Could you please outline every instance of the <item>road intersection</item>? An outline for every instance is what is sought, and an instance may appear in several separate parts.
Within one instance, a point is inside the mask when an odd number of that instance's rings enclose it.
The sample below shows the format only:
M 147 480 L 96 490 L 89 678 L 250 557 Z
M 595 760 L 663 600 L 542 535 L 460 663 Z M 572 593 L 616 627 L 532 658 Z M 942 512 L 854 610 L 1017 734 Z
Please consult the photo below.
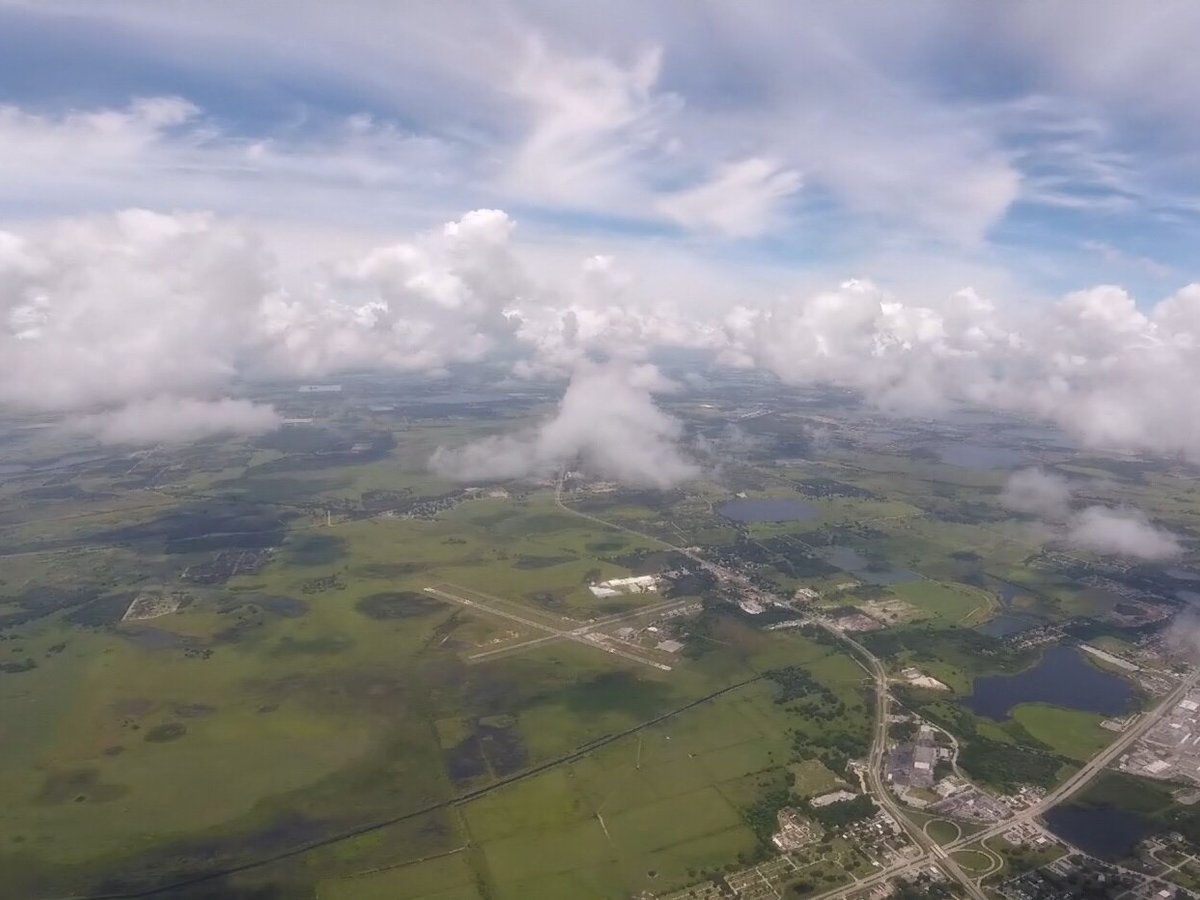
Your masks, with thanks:
M 951 856 L 952 852 L 1001 834 L 1022 823 L 1032 822 L 1083 788 L 1168 713 L 1200 680 L 1200 668 L 1193 670 L 1149 712 L 1145 713 L 1112 743 L 1102 750 L 1073 775 L 1038 802 L 995 825 L 940 845 L 911 822 L 883 782 L 883 758 L 886 751 L 888 712 L 891 700 L 884 664 L 856 640 L 825 622 L 813 620 L 812 624 L 818 625 L 848 646 L 864 665 L 875 685 L 876 717 L 873 738 L 868 760 L 868 782 L 873 796 L 923 852 L 920 856 L 887 868 L 854 883 L 816 895 L 809 900 L 834 900 L 846 897 L 884 881 L 914 872 L 925 866 L 936 865 L 960 885 L 973 900 L 987 900 L 988 896 Z M 560 476 L 555 493 L 556 504 L 564 511 L 603 526 L 651 541 L 681 554 L 729 582 L 753 587 L 746 577 L 702 557 L 694 551 L 662 539 L 572 508 L 563 501 L 563 480 Z

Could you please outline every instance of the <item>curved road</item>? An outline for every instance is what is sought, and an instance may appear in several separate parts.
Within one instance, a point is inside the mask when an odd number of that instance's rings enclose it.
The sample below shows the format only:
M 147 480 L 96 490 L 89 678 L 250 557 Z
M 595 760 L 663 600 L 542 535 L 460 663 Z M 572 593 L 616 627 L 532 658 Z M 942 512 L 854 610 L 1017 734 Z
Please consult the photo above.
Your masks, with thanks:
M 924 853 L 918 858 L 889 867 L 855 883 L 817 895 L 811 900 L 833 900 L 934 862 L 960 883 L 973 900 L 988 900 L 978 884 L 949 855 L 953 851 L 1002 833 L 1019 824 L 1035 819 L 1085 786 L 1146 732 L 1184 697 L 1200 680 L 1200 667 L 1192 672 L 1155 707 L 1063 783 L 1034 805 L 999 823 L 941 846 L 908 819 L 883 782 L 883 756 L 886 750 L 888 709 L 890 702 L 886 672 L 881 661 L 856 640 L 824 623 L 815 622 L 850 648 L 865 663 L 875 683 L 876 703 L 876 722 L 868 762 L 868 780 L 875 797 Z M 555 492 L 555 502 L 563 511 L 607 527 L 651 541 L 678 552 L 724 578 L 752 587 L 745 577 L 661 538 L 576 510 L 565 504 L 562 497 L 564 475 L 559 477 Z
M 858 642 L 832 627 L 821 624 L 827 631 L 850 647 L 864 661 L 875 683 L 876 703 L 876 721 L 868 762 L 868 778 L 872 792 L 914 844 L 926 851 L 920 858 L 897 868 L 897 872 L 932 860 L 957 881 L 974 900 L 987 900 L 986 896 L 945 850 L 908 819 L 883 782 L 883 758 L 886 750 L 889 700 L 886 672 L 880 660 Z M 657 543 L 682 554 L 726 579 L 752 587 L 744 576 L 704 559 L 693 552 L 664 540 L 571 508 L 562 500 L 563 476 L 559 477 L 555 493 L 555 502 L 562 510 L 606 527 L 622 531 Z M 860 882 L 851 887 L 857 888 L 866 882 Z

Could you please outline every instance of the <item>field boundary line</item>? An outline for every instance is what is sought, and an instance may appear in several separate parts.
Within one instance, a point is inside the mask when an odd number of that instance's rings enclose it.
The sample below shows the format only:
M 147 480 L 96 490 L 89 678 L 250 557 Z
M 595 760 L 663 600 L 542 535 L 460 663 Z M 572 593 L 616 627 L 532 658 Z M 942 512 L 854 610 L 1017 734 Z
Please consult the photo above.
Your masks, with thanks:
M 156 886 L 126 891 L 71 895 L 43 900 L 135 900 L 167 894 L 229 876 L 244 873 L 381 830 L 388 827 L 442 810 L 464 805 L 501 789 L 585 757 L 597 750 L 659 724 L 692 709 L 766 678 L 767 673 L 761 673 L 722 688 L 619 732 L 602 736 L 569 752 L 480 788 L 460 794 L 447 800 L 383 820 L 364 825 L 255 860 Z

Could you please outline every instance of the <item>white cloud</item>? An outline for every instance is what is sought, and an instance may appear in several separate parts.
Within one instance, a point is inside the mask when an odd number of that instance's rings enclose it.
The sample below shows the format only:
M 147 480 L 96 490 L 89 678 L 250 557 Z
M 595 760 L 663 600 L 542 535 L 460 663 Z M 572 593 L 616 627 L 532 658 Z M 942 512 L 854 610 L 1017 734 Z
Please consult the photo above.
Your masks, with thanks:
M 164 150 L 178 129 L 186 126 L 188 136 L 184 142 L 195 145 L 201 142 L 202 134 L 192 129 L 200 112 L 192 103 L 177 97 L 150 97 L 135 100 L 125 107 L 67 111 L 60 114 L 31 113 L 12 105 L 0 105 L 0 165 L 14 181 L 7 190 L 18 184 L 64 182 L 73 186 L 88 172 L 105 172 L 118 175 L 143 162 L 154 152 Z
M 698 468 L 682 456 L 676 445 L 683 431 L 679 423 L 662 412 L 653 402 L 652 394 L 674 388 L 653 366 L 612 363 L 603 366 L 585 365 L 575 372 L 554 416 L 527 432 L 490 438 L 458 448 L 438 448 L 431 465 L 441 475 L 467 481 L 494 480 L 553 475 L 561 469 L 579 464 L 592 473 L 631 485 L 665 488 L 699 474 Z
M 1001 496 L 1002 504 L 1012 510 L 1037 516 L 1052 522 L 1062 521 L 1069 515 L 1071 495 L 1069 484 L 1065 478 L 1036 468 L 1014 472 L 1007 481 Z
M 164 203 L 245 212 L 250 205 L 328 222 L 331 208 L 378 224 L 380 203 L 364 203 L 362 186 L 346 189 L 351 172 L 404 195 L 390 210 L 426 205 L 440 192 L 444 205 L 564 208 L 643 218 L 658 215 L 660 195 L 699 188 L 724 162 L 763 154 L 802 174 L 818 202 L 873 228 L 876 242 L 914 233 L 971 246 L 1004 220 L 1017 201 L 1140 209 L 1147 220 L 1164 208 L 1195 211 L 1196 64 L 1187 41 L 1200 23 L 1195 4 L 1167 0 L 1149 17 L 1134 3 L 1101 2 L 1083 22 L 1071 6 L 1045 13 L 1010 5 L 999 12 L 945 2 L 918 13 L 860 3 L 833 4 L 816 10 L 781 2 L 728 5 L 702 1 L 647 10 L 644 4 L 429 3 L 398 17 L 382 3 L 351 3 L 352 12 L 314 0 L 233 9 L 229 4 L 183 2 L 183 16 L 140 1 L 48 0 L 14 7 L 52 48 L 60 35 L 104 89 L 106 54 L 85 37 L 99 32 L 133 70 L 146 53 L 173 84 L 211 82 L 208 96 L 228 95 L 234 119 L 251 106 L 256 125 L 274 133 L 248 135 L 244 151 L 217 124 L 228 109 L 167 126 L 121 108 L 150 138 L 139 159 L 143 177 L 168 165 L 171 177 L 152 179 Z M 371 114 L 373 138 L 346 138 L 347 152 L 333 152 L 315 109 L 335 103 Z M 125 193 L 120 205 L 150 202 L 133 181 L 113 172 L 109 188 Z M 48 158 L 70 159 L 77 144 L 64 139 Z M 77 203 L 78 183 L 67 183 L 57 200 Z M 1087 235 L 1062 232 L 1072 247 Z M 173 71 L 169 59 L 187 60 L 186 69 Z M 86 158 L 64 173 L 88 168 Z
M 224 434 L 259 434 L 274 430 L 281 422 L 279 415 L 269 406 L 238 399 L 224 398 L 214 401 L 172 397 L 158 397 L 134 402 L 112 411 L 84 416 L 69 423 L 72 428 L 94 435 L 101 442 L 107 444 L 147 445 L 165 442 L 187 442 Z
M 171 392 L 204 392 L 227 383 L 247 361 L 244 355 L 258 328 L 258 303 L 270 286 L 271 266 L 253 234 L 205 214 L 164 215 L 132 209 L 116 215 L 63 221 L 38 238 L 8 237 L 0 243 L 8 251 L 0 253 L 0 357 L 5 360 L 6 376 L 0 383 L 0 402 L 38 409 L 76 409 L 123 402 Z
M 829 383 L 860 390 L 873 404 L 902 413 L 936 414 L 959 402 L 1038 416 L 1062 426 L 1092 446 L 1180 453 L 1200 460 L 1200 421 L 1181 413 L 1181 402 L 1200 380 L 1200 287 L 1191 285 L 1144 313 L 1124 290 L 1107 285 L 1073 293 L 1048 308 L 1011 306 L 1003 310 L 971 291 L 909 303 L 866 281 L 851 281 L 836 290 L 786 300 L 765 308 L 741 307 L 725 317 L 727 358 L 767 368 L 789 383 Z
M 436 231 L 405 241 L 383 246 L 332 266 L 327 283 L 274 291 L 262 301 L 262 326 L 268 359 L 281 371 L 317 373 L 357 366 L 401 370 L 436 370 L 455 362 L 477 361 L 504 348 L 512 340 L 516 324 L 505 312 L 520 304 L 530 286 L 508 243 L 515 224 L 500 210 L 476 210 Z
M 1048 307 L 997 305 L 973 290 L 907 300 L 864 280 L 764 302 L 765 288 L 744 285 L 742 305 L 728 308 L 729 287 L 702 268 L 680 269 L 645 247 L 631 268 L 606 255 L 582 253 L 568 266 L 563 246 L 553 252 L 517 239 L 514 223 L 504 212 L 484 209 L 417 236 L 283 270 L 256 229 L 206 213 L 161 214 L 142 210 L 64 220 L 23 234 L 0 233 L 0 351 L 10 376 L 0 383 L 0 404 L 36 409 L 91 412 L 157 396 L 208 397 L 224 393 L 239 375 L 315 375 L 350 368 L 438 372 L 455 363 L 504 358 L 523 376 L 567 373 L 587 359 L 646 360 L 657 347 L 716 349 L 729 364 L 762 368 L 793 384 L 828 383 L 860 391 L 870 403 L 900 413 L 939 414 L 962 402 L 1035 416 L 1062 426 L 1090 445 L 1200 456 L 1200 421 L 1180 411 L 1200 378 L 1200 286 L 1190 286 L 1154 306 L 1143 309 L 1124 290 L 1107 285 L 1073 293 Z
M 1012 510 L 1036 516 L 1048 525 L 1043 533 L 1049 539 L 1061 541 L 1073 548 L 1105 555 L 1116 555 L 1151 561 L 1160 561 L 1180 555 L 1181 548 L 1175 535 L 1152 524 L 1144 512 L 1133 508 L 1111 508 L 1095 504 L 1072 514 L 1070 484 L 1065 478 L 1036 468 L 1015 471 L 1009 478 L 1001 495 L 1002 504 Z
M 675 98 L 654 92 L 661 65 L 661 49 L 653 48 L 639 52 L 628 66 L 601 56 L 570 56 L 552 52 L 541 39 L 533 41 L 513 77 L 513 92 L 528 104 L 531 113 L 528 131 L 517 146 L 503 178 L 506 186 L 523 197 L 550 203 L 633 215 L 644 214 L 644 165 L 665 152 L 668 141 L 664 131 L 664 121 L 678 104 Z
M 1130 509 L 1111 509 L 1093 505 L 1071 518 L 1065 538 L 1066 542 L 1074 547 L 1100 554 L 1111 554 L 1153 561 L 1160 561 L 1176 557 L 1182 552 L 1176 536 L 1153 525 L 1142 511 Z
M 273 259 L 253 231 L 206 214 L 167 215 L 132 209 L 115 215 L 66 220 L 30 238 L 0 232 L 0 356 L 5 360 L 6 376 L 0 383 L 0 404 L 36 410 L 91 413 L 99 408 L 108 412 L 86 423 L 104 437 L 120 440 L 137 432 L 130 420 L 147 402 L 144 439 L 161 423 L 164 436 L 238 426 L 254 432 L 273 420 L 262 411 L 234 404 L 196 405 L 244 374 L 312 375 L 350 367 L 435 371 L 452 363 L 480 359 L 517 343 L 507 310 L 522 299 L 524 277 L 508 246 L 512 223 L 503 212 L 479 209 L 437 231 L 346 259 L 316 265 L 297 286 L 284 284 Z M 181 402 L 173 416 L 166 411 L 171 397 Z
M 658 206 L 669 218 L 690 229 L 715 232 L 730 237 L 750 237 L 759 235 L 778 222 L 781 203 L 798 190 L 801 184 L 801 175 L 767 159 L 753 157 L 742 161 L 721 166 L 708 182 L 662 197 Z

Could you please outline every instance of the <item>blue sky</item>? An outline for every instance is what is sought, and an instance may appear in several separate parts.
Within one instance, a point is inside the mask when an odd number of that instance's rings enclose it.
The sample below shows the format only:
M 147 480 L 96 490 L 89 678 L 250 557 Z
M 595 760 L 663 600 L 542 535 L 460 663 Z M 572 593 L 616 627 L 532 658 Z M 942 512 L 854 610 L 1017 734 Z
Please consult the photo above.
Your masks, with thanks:
M 378 237 L 437 224 L 476 207 L 503 207 L 540 243 L 645 253 L 648 246 L 700 271 L 718 265 L 727 275 L 815 285 L 863 276 L 910 291 L 972 286 L 1015 300 L 1052 296 L 1101 283 L 1118 283 L 1149 304 L 1195 279 L 1200 175 L 1200 61 L 1189 43 L 1200 28 L 1200 8 L 1187 3 L 1005 4 L 932 3 L 919 5 L 661 2 L 592 5 L 551 3 L 54 2 L 0 4 L 0 151 L 9 173 L 0 190 L 7 225 L 117 208 L 204 209 L 247 218 L 305 245 Z
M 443 377 L 457 365 L 492 360 L 513 379 L 568 378 L 582 409 L 609 395 L 665 441 L 675 430 L 655 414 L 650 395 L 673 389 L 647 363 L 667 348 L 703 351 L 723 366 L 757 368 L 790 385 L 842 385 L 886 412 L 933 416 L 967 403 L 1056 423 L 1092 446 L 1186 454 L 1200 461 L 1200 422 L 1180 407 L 1200 383 L 1200 274 L 1195 251 L 1200 211 L 1200 5 L 1190 2 L 922 3 L 660 0 L 653 2 L 307 0 L 0 0 L 0 357 L 6 361 L 0 404 L 71 417 L 102 440 L 143 442 L 277 426 L 278 412 L 237 394 L 255 376 L 317 379 L 363 368 Z

